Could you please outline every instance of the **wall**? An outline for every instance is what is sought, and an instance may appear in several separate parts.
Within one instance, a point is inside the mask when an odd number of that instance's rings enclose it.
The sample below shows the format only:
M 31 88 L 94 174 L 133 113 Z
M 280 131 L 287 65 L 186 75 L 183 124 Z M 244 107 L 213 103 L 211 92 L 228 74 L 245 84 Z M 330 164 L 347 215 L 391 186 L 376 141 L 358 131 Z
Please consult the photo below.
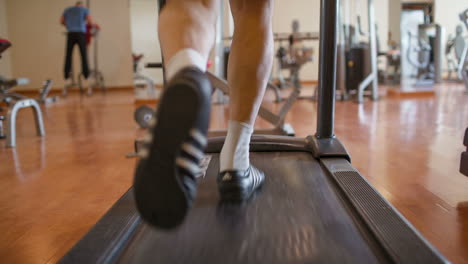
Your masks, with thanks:
M 0 38 L 4 38 L 9 39 L 8 29 L 6 16 L 7 12 L 6 5 L 6 0 L 0 0 Z M 10 50 L 4 52 L 1 59 L 0 60 L 0 76 L 7 78 L 12 75 L 11 74 L 11 59 Z
M 436 23 L 440 24 L 445 30 L 445 39 L 443 40 L 444 46 L 447 41 L 449 35 L 455 36 L 455 30 L 456 26 L 460 24 L 463 25 L 459 18 L 459 14 L 468 8 L 468 2 L 465 0 L 435 0 L 435 19 Z M 443 63 L 444 61 L 443 69 L 446 70 L 447 68 L 447 63 L 444 57 Z M 464 36 L 468 36 L 468 32 L 465 26 L 463 26 L 464 30 Z
M 152 61 L 160 61 L 159 45 L 155 31 L 157 24 L 156 1 L 152 0 L 130 0 L 131 12 L 132 43 L 133 51 L 137 53 L 144 53 L 145 57 L 142 64 Z M 291 32 L 291 23 L 295 18 L 300 21 L 302 31 L 319 32 L 320 6 L 320 0 L 297 0 L 287 1 L 275 0 L 275 5 L 273 21 L 273 32 Z M 388 31 L 388 0 L 374 0 L 376 15 L 379 31 L 379 36 L 382 48 L 386 47 Z M 315 51 L 315 62 L 306 64 L 302 72 L 302 80 L 317 80 L 318 72 L 318 55 L 319 45 L 318 41 L 306 41 L 305 45 L 314 47 Z M 356 14 L 356 10 L 365 10 L 359 13 L 363 18 L 364 29 L 367 29 L 367 13 L 366 11 L 367 1 L 361 0 L 361 6 L 352 6 L 350 15 L 355 21 Z M 141 72 L 159 82 L 161 82 L 162 78 L 160 70 L 146 69 L 142 68 Z M 229 36 L 232 31 L 232 21 L 230 17 L 225 16 L 224 31 L 224 36 Z M 228 6 L 225 0 L 225 12 Z M 277 42 L 274 49 L 278 48 Z
M 458 16 L 458 14 L 468 8 L 467 0 L 402 0 L 401 2 L 405 3 L 414 2 L 423 2 L 434 3 L 434 12 L 435 10 L 434 18 L 435 22 L 441 25 L 445 29 L 445 33 L 443 39 L 444 46 L 450 34 L 455 35 L 455 28 L 458 24 L 462 24 Z M 445 58 L 444 57 L 443 64 L 443 69 L 446 70 L 447 66 Z M 468 33 L 465 28 L 464 34 L 468 36 Z M 442 48 L 445 50 L 445 47 Z
M 456 26 L 462 23 L 459 18 L 459 14 L 468 8 L 468 2 L 465 0 L 435 0 L 435 21 L 445 27 L 446 31 L 446 37 L 450 34 L 455 35 L 455 30 Z M 468 35 L 465 27 L 464 26 L 465 31 L 465 35 Z
M 143 66 L 149 62 L 161 62 L 161 57 L 159 41 L 157 32 L 158 12 L 157 1 L 153 0 L 130 0 L 130 8 L 131 16 L 130 14 L 131 28 L 131 39 L 132 51 L 136 54 L 145 54 L 140 64 L 140 73 L 153 79 L 157 83 L 163 83 L 162 71 L 159 69 L 147 69 Z
M 401 2 L 397 0 L 390 0 L 389 3 L 388 21 L 389 31 L 391 34 L 391 38 L 397 45 L 400 43 L 401 39 L 400 27 L 401 13 Z
M 74 0 L 0 0 L 0 34 L 6 34 L 14 45 L 0 62 L 0 70 L 4 75 L 15 76 L 23 76 L 31 79 L 31 84 L 24 88 L 37 89 L 46 78 L 53 78 L 56 87 L 62 87 L 62 73 L 65 39 L 63 35 L 64 29 L 59 25 L 58 20 L 64 8 L 74 3 Z M 95 19 L 103 28 L 99 44 L 100 52 L 99 56 L 101 69 L 104 73 L 108 86 L 127 86 L 132 85 L 132 63 L 130 53 L 134 52 L 145 53 L 145 62 L 154 61 L 160 61 L 159 45 L 156 32 L 157 22 L 156 0 L 93 0 L 91 10 L 92 14 Z M 302 31 L 319 31 L 319 21 L 320 1 L 295 0 L 287 1 L 275 0 L 275 6 L 273 26 L 275 32 L 289 32 L 292 20 L 300 19 Z M 455 27 L 459 22 L 457 14 L 466 7 L 466 0 L 435 0 L 435 20 L 446 28 L 447 34 L 453 32 Z M 381 47 L 385 50 L 388 31 L 394 27 L 399 28 L 392 20 L 400 1 L 374 0 Z M 318 41 L 312 41 L 306 43 L 316 49 L 315 61 L 305 66 L 302 76 L 303 80 L 316 80 L 318 73 Z M 356 12 L 360 13 L 363 18 L 363 24 L 367 22 L 365 9 L 367 1 L 362 0 L 357 4 L 349 5 L 349 17 L 355 20 Z M 143 72 L 151 76 L 158 82 L 162 80 L 160 70 L 144 69 Z M 75 58 L 75 69 L 79 66 Z
M 273 23 L 273 32 L 278 33 L 288 33 L 292 31 L 291 26 L 292 21 L 296 19 L 300 22 L 300 31 L 305 32 L 318 32 L 320 28 L 319 22 L 320 20 L 320 0 L 293 0 L 289 1 L 279 0 L 275 0 Z M 306 41 L 303 45 L 314 48 L 315 54 L 313 63 L 308 63 L 303 66 L 301 73 L 301 78 L 304 80 L 317 80 L 318 72 L 318 63 L 319 41 Z M 279 46 L 279 43 L 275 43 L 275 52 Z M 285 41 L 284 45 L 288 45 Z M 275 68 L 277 66 L 275 60 Z M 272 72 L 276 73 L 276 69 Z
M 301 31 L 310 32 L 318 32 L 320 27 L 320 0 L 295 0 L 289 1 L 275 0 L 275 10 L 273 24 L 273 28 L 274 32 L 291 32 L 291 23 L 294 19 L 298 19 L 301 25 Z M 388 37 L 388 10 L 389 0 L 374 0 L 376 22 L 378 26 L 378 36 L 380 40 L 382 50 L 386 50 L 386 45 Z M 364 31 L 368 30 L 367 21 L 367 0 L 355 0 L 343 8 L 344 12 L 348 18 L 347 20 L 352 23 L 356 23 L 357 14 L 361 16 Z M 305 45 L 314 47 L 315 53 L 315 59 L 313 63 L 309 63 L 305 65 L 301 73 L 302 80 L 318 80 L 318 73 L 319 45 L 318 41 L 307 41 Z
M 434 0 L 401 0 L 401 3 L 434 3 Z
M 65 29 L 59 23 L 59 19 L 65 7 L 75 4 L 75 0 L 37 0 L 33 1 L 27 0 L 6 0 L 9 38 L 15 46 L 10 49 L 11 57 L 12 75 L 19 77 L 26 77 L 30 79 L 30 85 L 19 87 L 21 89 L 37 89 L 45 79 L 50 78 L 54 81 L 54 87 L 63 87 L 63 67 L 65 47 Z M 132 70 L 130 40 L 129 5 L 127 0 L 92 0 L 91 14 L 95 21 L 101 25 L 102 29 L 99 41 L 99 60 L 100 68 L 104 75 L 108 87 L 132 85 Z M 75 55 L 75 67 L 77 73 L 79 69 L 78 59 Z

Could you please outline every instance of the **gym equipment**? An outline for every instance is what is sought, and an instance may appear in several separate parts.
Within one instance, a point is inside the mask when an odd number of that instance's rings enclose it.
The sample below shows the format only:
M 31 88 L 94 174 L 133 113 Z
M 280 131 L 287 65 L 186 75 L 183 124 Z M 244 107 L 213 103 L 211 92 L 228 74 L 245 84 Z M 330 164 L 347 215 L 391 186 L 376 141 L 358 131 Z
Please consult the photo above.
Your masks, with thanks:
M 155 85 L 153 79 L 140 73 L 140 69 L 139 65 L 141 60 L 144 56 L 143 54 L 132 54 L 134 66 L 134 74 L 135 88 L 139 89 L 143 88 L 146 94 L 142 96 L 146 99 L 157 99 L 157 93 Z M 151 120 L 156 117 L 157 109 L 152 108 L 147 105 L 141 105 L 135 110 L 134 115 L 134 119 L 140 128 L 145 129 L 149 129 Z M 144 66 L 147 68 L 162 69 L 163 67 L 162 63 L 148 63 Z M 138 157 L 137 153 L 131 153 L 127 154 L 128 158 Z M 142 94 L 136 89 L 136 97 L 138 98 Z M 141 144 L 141 139 L 137 139 L 134 145 Z M 134 149 L 137 149 L 136 145 Z
M 274 129 L 255 130 L 253 134 L 260 135 L 277 135 L 294 136 L 295 132 L 293 128 L 290 124 L 284 122 L 287 114 L 300 95 L 300 90 L 294 89 L 286 99 L 284 103 L 281 107 L 278 113 L 274 113 L 263 106 L 260 107 L 258 116 L 260 117 L 274 126 Z M 208 73 L 208 77 L 209 77 L 212 83 L 213 87 L 221 91 L 223 94 L 228 95 L 230 90 L 226 81 L 214 75 L 215 74 Z M 226 131 L 209 131 L 209 137 L 226 136 Z
M 357 15 L 357 24 L 358 30 L 352 25 L 345 21 L 345 16 L 342 11 L 345 7 L 340 7 L 340 39 L 338 48 L 339 52 L 338 63 L 338 73 L 337 80 L 341 99 L 344 100 L 354 97 L 357 103 L 364 103 L 364 96 L 370 96 L 373 101 L 378 100 L 378 93 L 377 42 L 374 1 L 368 0 L 367 3 L 368 29 L 368 33 L 364 32 L 361 23 L 361 17 Z M 359 36 L 368 38 L 367 43 L 358 41 Z M 366 91 L 370 86 L 370 92 Z
M 37 132 L 38 136 L 45 137 L 45 132 L 41 110 L 38 101 L 26 97 L 16 93 L 12 93 L 11 91 L 15 86 L 28 84 L 30 80 L 23 78 L 8 80 L 0 76 L 0 102 L 7 106 L 7 112 L 6 116 L 0 115 L 0 139 L 7 138 L 7 147 L 16 147 L 16 119 L 18 111 L 21 109 L 32 107 L 35 119 Z M 42 96 L 45 104 L 47 100 L 47 95 L 50 89 L 52 83 L 49 79 L 45 84 L 45 87 L 40 92 L 40 99 Z M 0 39 L 0 57 L 3 52 L 11 46 L 11 44 L 8 40 Z M 0 107 L 0 113 L 4 110 Z M 3 125 L 6 120 L 6 126 Z M 3 131 L 6 130 L 6 133 Z
M 102 93 L 107 91 L 103 74 L 99 69 L 98 58 L 98 41 L 99 37 L 100 29 L 99 25 L 95 24 L 91 25 L 87 24 L 87 30 L 90 36 L 90 41 L 94 41 L 93 50 L 93 67 L 90 71 L 88 79 L 89 80 L 88 89 L 88 95 L 92 95 L 94 89 L 101 89 Z M 80 73 L 78 80 L 78 85 L 80 88 L 80 90 L 83 94 L 84 92 L 82 88 L 83 86 L 84 77 L 83 73 Z
M 153 79 L 149 77 L 142 74 L 139 65 L 144 56 L 143 54 L 132 54 L 133 62 L 134 73 L 134 77 L 133 77 L 135 89 L 143 89 L 147 95 L 143 95 L 147 99 L 155 98 L 157 97 L 157 93 L 155 84 Z M 145 66 L 148 68 L 159 68 L 158 65 L 152 63 Z M 139 94 L 138 90 L 136 93 Z
M 468 176 L 468 127 L 465 132 L 464 141 L 464 146 L 467 148 L 465 152 L 462 153 L 461 157 L 460 168 L 460 172 L 466 176 Z
M 379 53 L 379 57 L 384 55 L 386 58 L 386 70 L 379 70 L 379 80 L 384 84 L 389 84 L 393 85 L 400 84 L 401 74 L 400 69 L 401 71 L 401 55 L 400 51 L 398 47 L 389 47 L 390 49 L 385 52 Z
M 432 49 L 430 44 L 426 42 L 422 39 L 412 35 L 412 33 L 408 30 L 408 47 L 407 58 L 410 63 L 418 70 L 417 78 L 419 84 L 424 84 L 426 81 L 428 85 L 432 85 L 434 78 L 434 69 L 433 65 L 430 60 L 431 54 Z M 412 52 L 416 52 L 418 55 L 418 59 L 414 60 L 412 56 L 411 57 Z M 417 39 L 418 43 L 416 47 L 412 43 L 412 39 Z
M 300 93 L 300 90 L 294 90 L 285 100 L 278 113 L 274 113 L 261 105 L 259 112 L 259 116 L 274 126 L 274 129 L 255 130 L 254 134 L 271 135 L 287 135 L 292 136 L 296 133 L 290 124 L 285 123 L 285 119 L 287 114 L 297 99 Z M 227 82 L 213 74 L 208 72 L 208 75 L 214 88 L 221 92 L 224 96 L 229 94 L 229 88 Z M 139 112 L 135 112 L 135 119 L 141 128 L 148 128 L 149 109 L 140 107 L 143 109 L 138 108 Z M 227 131 L 210 131 L 209 134 L 210 137 L 224 136 Z M 163 63 L 148 63 L 145 67 L 152 68 L 163 68 Z M 269 83 L 267 87 L 273 84 Z
M 431 23 L 418 24 L 417 34 L 409 30 L 406 31 L 407 41 L 402 41 L 402 45 L 401 49 L 406 53 L 402 62 L 403 77 L 416 78 L 415 86 L 431 86 L 435 83 L 441 83 L 442 79 L 442 67 L 443 45 L 442 41 L 444 38 L 445 30 L 439 24 Z M 412 69 L 416 70 L 416 74 L 413 73 Z
M 374 4 L 373 0 L 368 0 L 368 5 L 367 9 L 368 13 L 368 26 L 369 32 L 368 37 L 368 41 L 370 48 L 370 62 L 371 73 L 359 84 L 357 98 L 357 103 L 364 103 L 364 92 L 367 87 L 371 85 L 371 97 L 373 101 L 378 100 L 378 80 L 377 57 L 378 56 L 377 49 L 377 45 L 376 26 L 375 15 Z M 360 21 L 360 17 L 358 15 L 358 20 L 359 30 L 361 33 L 361 35 L 364 35 L 361 25 Z
M 7 138 L 7 147 L 16 147 L 16 120 L 18 111 L 25 108 L 32 108 L 36 123 L 37 135 L 43 137 L 45 136 L 45 132 L 42 115 L 42 112 L 39 105 L 40 102 L 45 104 L 57 101 L 56 97 L 52 98 L 47 98 L 47 95 L 52 83 L 50 80 L 46 81 L 45 85 L 40 92 L 40 99 L 42 95 L 42 101 L 36 100 L 10 91 L 16 86 L 28 84 L 29 80 L 22 78 L 11 80 L 5 80 L 0 75 L 0 102 L 6 105 L 6 116 L 0 115 L 0 138 Z M 4 112 L 1 106 L 0 108 L 0 112 Z M 2 125 L 6 121 L 6 126 Z
M 290 124 L 284 122 L 287 114 L 299 96 L 301 90 L 294 89 L 285 101 L 278 112 L 279 113 L 274 113 L 261 105 L 259 112 L 259 117 L 260 117 L 274 126 L 274 129 L 255 130 L 253 134 L 262 135 L 281 135 L 294 136 L 295 132 L 293 128 Z M 148 128 L 148 124 L 150 115 L 149 111 L 151 108 L 142 106 L 137 109 L 134 115 L 136 121 L 140 126 L 142 128 Z M 214 88 L 218 90 L 223 94 L 228 95 L 229 93 L 229 88 L 227 82 L 211 73 L 207 72 L 208 76 L 211 81 Z M 220 130 L 218 131 L 210 131 L 208 136 L 213 137 L 224 136 L 227 131 Z M 151 63 L 146 66 L 155 67 L 162 67 L 162 63 Z
M 418 28 L 418 36 L 413 36 L 409 30 L 408 33 L 408 37 L 409 37 L 407 57 L 410 64 L 418 70 L 417 77 L 418 80 L 417 85 L 422 84 L 420 85 L 439 83 L 442 81 L 442 50 L 443 28 L 437 24 L 421 24 Z M 418 53 L 418 60 L 414 60 L 411 55 L 412 50 Z M 417 38 L 418 43 L 415 48 L 412 44 L 412 39 Z
M 26 78 L 21 78 L 8 80 L 0 76 L 0 95 L 4 103 L 11 104 L 11 101 L 15 100 L 30 99 L 30 98 L 20 94 L 12 92 L 12 89 L 16 86 L 29 84 L 29 80 Z M 41 104 L 46 105 L 57 102 L 58 100 L 58 96 L 50 97 L 48 96 L 51 90 L 53 82 L 50 80 L 46 80 L 43 85 L 43 86 L 39 91 L 36 101 Z
M 3 123 L 6 119 L 6 117 L 4 116 L 0 116 L 0 139 L 5 139 L 6 137 L 5 133 L 4 132 L 4 127 Z
M 140 128 L 147 129 L 150 127 L 150 122 L 156 114 L 156 113 L 153 108 L 150 107 L 146 105 L 143 105 L 138 107 L 134 113 L 134 118 L 136 122 L 140 127 Z
M 466 45 L 465 48 L 464 52 L 465 62 L 464 69 L 460 72 L 462 72 L 462 77 L 466 88 L 465 93 L 468 94 L 468 45 Z M 460 19 L 464 24 L 468 32 L 468 10 L 467 8 L 464 12 L 460 13 L 459 17 Z
M 456 80 L 463 81 L 463 71 L 468 60 L 467 56 L 468 44 L 463 35 L 463 25 L 457 25 L 456 30 L 456 34 L 454 38 L 449 34 L 448 40 L 446 44 L 446 51 L 445 53 L 447 61 L 448 75 L 449 80 L 455 79 L 451 76 L 455 71 L 456 75 Z
M 286 115 L 300 95 L 300 89 L 294 89 L 291 93 L 285 100 L 278 113 L 274 113 L 263 106 L 260 107 L 259 112 L 259 117 L 260 117 L 274 126 L 274 128 L 272 129 L 255 130 L 253 134 L 262 135 L 281 135 L 294 136 L 295 132 L 292 126 L 285 122 Z M 152 108 L 145 106 L 141 106 L 135 111 L 134 116 L 135 120 L 140 127 L 145 129 L 148 128 L 148 122 L 152 119 L 147 119 L 155 115 L 152 109 L 153 114 L 151 115 L 150 111 Z M 207 72 L 214 88 L 218 90 L 223 94 L 228 95 L 229 93 L 229 88 L 227 82 L 211 73 Z M 210 131 L 208 136 L 213 137 L 224 136 L 227 131 L 220 130 L 218 131 Z M 155 67 L 162 68 L 162 63 L 149 63 L 146 67 Z
M 50 97 L 48 96 L 52 88 L 52 83 L 54 83 L 50 80 L 46 80 L 43 86 L 39 91 L 39 95 L 37 101 L 41 104 L 46 105 L 57 102 L 59 98 L 58 96 Z
M 0 57 L 1 59 L 1 54 L 10 47 L 11 47 L 11 43 L 8 40 L 4 39 L 0 39 Z
M 313 48 L 303 46 L 302 44 L 304 40 L 319 40 L 319 33 L 303 33 L 299 31 L 300 24 L 298 20 L 294 20 L 292 23 L 292 32 L 288 35 L 275 33 L 274 40 L 279 43 L 279 47 L 276 53 L 277 62 L 277 75 L 280 88 L 292 86 L 296 89 L 302 88 L 299 74 L 302 67 L 307 63 L 313 61 Z M 283 76 L 283 70 L 289 70 L 290 74 L 288 79 Z M 283 45 L 283 41 L 288 41 L 288 46 L 286 49 Z
M 446 259 L 421 236 L 402 215 L 395 210 L 351 165 L 349 156 L 344 147 L 334 135 L 335 78 L 337 13 L 339 0 L 321 0 L 320 60 L 317 133 L 305 139 L 288 137 L 254 136 L 251 144 L 252 162 L 266 173 L 266 182 L 259 194 L 247 203 L 239 205 L 219 203 L 215 178 L 218 171 L 218 157 L 224 138 L 211 139 L 207 151 L 212 157 L 205 176 L 199 179 L 198 196 L 193 207 L 182 226 L 169 232 L 153 229 L 141 221 L 136 210 L 132 190 L 123 195 L 103 217 L 59 262 L 63 264 L 78 263 L 325 263 L 449 263 Z
M 7 140 L 7 147 L 16 147 L 16 120 L 18 111 L 25 108 L 32 108 L 34 114 L 37 132 L 37 136 L 44 137 L 45 135 L 45 130 L 42 117 L 42 112 L 39 105 L 37 101 L 33 99 L 22 99 L 15 102 L 12 107 L 8 109 L 7 116 L 3 116 L 0 120 L 0 128 L 3 128 L 3 122 L 6 121 L 6 134 L 2 131 L 0 131 L 0 135 L 3 135 Z M 0 98 L 1 102 L 3 98 Z

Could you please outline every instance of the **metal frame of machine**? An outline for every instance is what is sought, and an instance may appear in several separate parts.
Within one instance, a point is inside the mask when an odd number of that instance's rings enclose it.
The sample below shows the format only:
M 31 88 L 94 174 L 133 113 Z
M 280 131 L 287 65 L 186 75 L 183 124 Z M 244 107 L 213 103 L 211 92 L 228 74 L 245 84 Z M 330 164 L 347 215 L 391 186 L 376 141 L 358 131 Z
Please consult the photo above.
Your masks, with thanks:
M 251 142 L 251 151 L 256 152 L 258 156 L 265 155 L 275 156 L 290 153 L 297 153 L 303 158 L 307 157 L 309 164 L 303 160 L 301 168 L 293 167 L 312 177 L 310 165 L 326 178 L 330 188 L 334 188 L 341 204 L 352 219 L 353 223 L 360 226 L 360 235 L 376 244 L 371 247 L 377 252 L 375 262 L 388 263 L 448 263 L 407 221 L 352 167 L 348 153 L 334 134 L 335 78 L 337 51 L 337 20 L 339 0 L 321 0 L 320 77 L 318 96 L 318 117 L 316 134 L 305 139 L 299 138 L 272 136 L 254 136 Z M 122 197 L 82 240 L 77 243 L 68 254 L 61 259 L 60 263 L 130 263 L 138 253 L 139 242 L 160 241 L 159 245 L 166 245 L 167 251 L 162 251 L 156 247 L 148 247 L 149 254 L 158 255 L 170 255 L 178 257 L 180 244 L 174 244 L 174 240 L 183 243 L 188 236 L 198 241 L 198 245 L 208 240 L 212 242 L 217 240 L 210 240 L 210 230 L 215 227 L 210 226 L 202 233 L 192 228 L 177 230 L 167 233 L 153 233 L 154 237 L 145 240 L 145 235 L 151 235 L 152 231 L 142 223 L 134 204 L 132 189 Z M 229 259 L 225 254 L 232 254 L 232 248 L 217 249 L 220 245 L 214 243 L 212 250 L 195 253 L 189 252 L 188 257 L 192 263 L 207 263 L 204 261 L 215 261 L 209 257 L 215 254 L 218 261 L 222 260 L 226 263 L 237 263 L 241 260 Z M 266 235 L 263 239 L 267 255 L 253 256 L 242 263 L 287 263 L 279 261 L 273 250 L 281 248 L 270 248 L 279 241 Z M 207 153 L 219 153 L 224 138 L 215 138 L 210 140 Z M 244 241 L 243 233 L 239 233 L 239 225 L 221 225 L 221 230 L 229 230 L 238 237 L 240 242 Z M 209 204 L 206 198 L 201 207 L 193 208 L 200 215 L 205 215 L 207 207 L 217 206 L 212 200 L 215 196 L 211 195 Z M 312 248 L 315 246 L 306 233 L 307 238 L 299 239 L 300 243 Z M 303 190 L 305 197 L 312 194 L 315 190 Z M 287 215 L 274 211 L 277 217 L 287 218 Z M 333 262 L 342 263 L 344 259 L 336 257 Z M 328 208 L 330 214 L 339 208 Z M 245 215 L 244 218 L 254 218 L 254 215 Z M 214 215 L 208 215 L 204 220 L 209 220 Z M 147 261 L 157 262 L 153 258 L 149 257 Z M 334 248 L 326 248 L 333 254 Z M 195 232 L 200 235 L 193 238 Z M 184 243 L 189 247 L 194 244 Z M 144 263 L 143 258 L 137 263 Z M 283 176 L 294 177 L 292 174 Z M 227 217 L 234 217 L 228 213 Z M 307 221 L 314 221 L 309 217 Z M 359 263 L 364 263 L 361 258 Z M 166 1 L 160 1 L 161 5 Z M 215 165 L 212 169 L 217 170 Z

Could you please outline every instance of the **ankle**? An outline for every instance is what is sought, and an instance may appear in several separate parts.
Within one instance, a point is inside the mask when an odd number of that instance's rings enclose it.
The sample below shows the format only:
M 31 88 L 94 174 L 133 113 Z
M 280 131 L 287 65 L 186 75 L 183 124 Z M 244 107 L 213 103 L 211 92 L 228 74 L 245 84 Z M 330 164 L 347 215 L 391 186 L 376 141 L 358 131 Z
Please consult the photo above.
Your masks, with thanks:
M 167 79 L 169 80 L 182 69 L 188 67 L 194 67 L 206 73 L 207 61 L 200 53 L 193 49 L 187 48 L 188 49 L 183 49 L 176 53 L 170 60 L 167 64 L 166 71 L 167 75 Z
M 235 121 L 230 121 L 229 123 L 227 136 L 220 155 L 220 170 L 221 172 L 229 170 L 246 170 L 250 165 L 249 159 L 250 141 L 251 136 L 253 132 L 252 126 L 248 124 Z

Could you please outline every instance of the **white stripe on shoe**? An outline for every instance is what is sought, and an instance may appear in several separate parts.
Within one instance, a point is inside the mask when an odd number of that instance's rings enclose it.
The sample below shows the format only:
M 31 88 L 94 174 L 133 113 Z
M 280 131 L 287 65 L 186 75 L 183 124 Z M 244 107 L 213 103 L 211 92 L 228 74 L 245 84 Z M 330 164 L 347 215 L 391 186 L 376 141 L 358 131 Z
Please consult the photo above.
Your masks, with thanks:
M 147 158 L 149 155 L 149 151 L 146 147 L 142 147 L 137 154 L 142 158 Z
M 153 138 L 153 137 L 152 133 L 147 133 L 143 138 L 142 140 L 144 142 L 142 143 L 149 144 L 152 142 Z
M 190 134 L 193 138 L 195 140 L 203 147 L 205 147 L 207 143 L 207 138 L 197 129 L 192 129 L 190 132 Z
M 156 126 L 157 122 L 155 115 L 156 115 L 155 113 L 154 116 L 150 119 L 149 124 L 148 122 L 150 128 L 152 128 Z
M 204 157 L 204 152 L 199 149 L 193 145 L 189 143 L 184 143 L 181 148 L 184 151 L 191 156 L 193 156 L 195 159 L 200 160 Z
M 195 163 L 195 162 L 189 159 L 182 157 L 178 157 L 176 160 L 176 165 L 192 174 L 192 176 L 196 176 L 199 173 L 200 169 L 199 165 Z

